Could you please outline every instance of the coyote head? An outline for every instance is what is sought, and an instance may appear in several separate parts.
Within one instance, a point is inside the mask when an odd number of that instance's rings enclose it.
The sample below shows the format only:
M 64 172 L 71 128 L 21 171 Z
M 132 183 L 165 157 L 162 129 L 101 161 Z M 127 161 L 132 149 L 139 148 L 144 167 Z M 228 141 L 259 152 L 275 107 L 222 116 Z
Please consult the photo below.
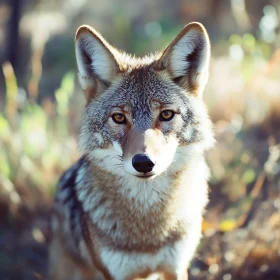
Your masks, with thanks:
M 109 45 L 101 35 L 89 26 L 81 26 L 78 30 L 76 36 L 76 54 L 80 83 L 86 95 L 87 101 L 81 130 L 80 145 L 85 154 L 100 168 L 119 177 L 128 176 L 137 180 L 148 180 L 171 172 L 175 173 L 184 168 L 211 146 L 213 141 L 211 126 L 202 98 L 202 93 L 208 78 L 210 47 L 208 36 L 204 27 L 198 23 L 191 23 L 184 28 L 165 50 L 161 53 L 140 58 L 136 58 L 121 52 Z

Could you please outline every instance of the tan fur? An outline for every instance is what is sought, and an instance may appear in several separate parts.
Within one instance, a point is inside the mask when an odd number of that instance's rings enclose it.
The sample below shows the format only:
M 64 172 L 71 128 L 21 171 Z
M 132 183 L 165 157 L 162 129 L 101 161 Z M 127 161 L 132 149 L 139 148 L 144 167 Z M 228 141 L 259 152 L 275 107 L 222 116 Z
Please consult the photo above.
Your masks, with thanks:
M 49 266 L 50 267 L 49 272 L 50 279 L 54 280 L 67 279 L 80 279 L 89 280 L 100 275 L 99 271 L 94 264 L 91 265 L 83 259 L 72 250 L 67 243 L 67 238 L 71 239 L 70 233 L 69 229 L 65 231 L 63 227 L 65 219 L 64 210 L 60 205 L 56 205 L 54 213 L 58 223 L 62 226 L 57 229 L 59 231 L 53 231 L 53 236 L 49 248 L 50 255 L 49 258 L 50 261 Z M 60 231 L 61 230 L 65 233 L 62 235 Z M 99 279 L 103 279 L 101 275 Z
M 204 152 L 213 145 L 213 139 L 210 121 L 202 99 L 202 92 L 207 80 L 210 49 L 208 36 L 203 26 L 197 23 L 193 23 L 186 26 L 162 54 L 152 55 L 142 58 L 134 58 L 115 49 L 93 28 L 86 26 L 79 27 L 76 36 L 76 54 L 81 86 L 86 93 L 87 103 L 81 128 L 80 146 L 84 156 L 61 177 L 54 207 L 52 222 L 53 237 L 50 246 L 50 278 L 57 280 L 77 280 L 88 279 L 125 280 L 148 279 L 156 274 L 167 280 L 187 280 L 187 269 L 200 238 L 202 216 L 207 200 L 207 182 L 209 171 L 204 158 Z M 145 155 L 154 165 L 149 171 L 138 170 L 132 160 L 138 155 Z M 160 115 L 166 110 L 173 112 L 170 121 L 163 120 Z M 123 114 L 125 123 L 116 123 L 113 118 L 114 114 Z

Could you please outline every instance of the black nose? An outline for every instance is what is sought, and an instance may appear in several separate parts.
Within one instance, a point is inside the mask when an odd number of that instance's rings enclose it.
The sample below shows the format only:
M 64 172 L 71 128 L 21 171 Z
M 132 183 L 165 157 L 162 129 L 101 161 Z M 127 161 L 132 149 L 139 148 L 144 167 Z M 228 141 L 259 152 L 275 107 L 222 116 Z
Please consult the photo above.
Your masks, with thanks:
M 138 154 L 133 157 L 132 162 L 133 167 L 139 172 L 143 172 L 146 173 L 152 171 L 153 168 L 155 164 L 154 163 L 147 155 L 143 154 Z

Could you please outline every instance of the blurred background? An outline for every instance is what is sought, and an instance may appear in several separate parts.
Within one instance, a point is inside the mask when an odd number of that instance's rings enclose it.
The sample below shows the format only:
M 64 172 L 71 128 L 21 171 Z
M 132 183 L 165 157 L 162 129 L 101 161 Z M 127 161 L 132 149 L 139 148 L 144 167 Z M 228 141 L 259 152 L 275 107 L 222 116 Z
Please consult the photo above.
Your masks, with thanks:
M 147 0 L 139 1 L 113 0 L 92 1 L 86 0 L 0 0 L 0 271 L 1 279 L 46 279 L 47 263 L 47 244 L 50 237 L 48 222 L 52 199 L 55 192 L 57 180 L 64 170 L 79 157 L 77 142 L 80 121 L 84 104 L 84 97 L 77 80 L 74 52 L 74 37 L 76 29 L 82 24 L 90 24 L 100 31 L 111 44 L 128 52 L 140 55 L 163 49 L 186 24 L 192 21 L 201 21 L 208 30 L 212 44 L 212 57 L 209 82 L 204 95 L 215 130 L 217 146 L 206 156 L 212 172 L 210 183 L 210 200 L 203 224 L 203 239 L 190 269 L 190 279 L 224 279 L 280 279 L 280 57 L 280 0 Z

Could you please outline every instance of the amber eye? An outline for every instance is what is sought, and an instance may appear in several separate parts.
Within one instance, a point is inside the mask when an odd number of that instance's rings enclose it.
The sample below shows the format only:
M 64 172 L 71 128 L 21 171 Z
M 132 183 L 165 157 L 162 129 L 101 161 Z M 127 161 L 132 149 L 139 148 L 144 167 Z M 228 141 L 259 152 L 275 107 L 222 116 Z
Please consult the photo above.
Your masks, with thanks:
M 113 121 L 118 124 L 124 124 L 126 123 L 126 119 L 124 115 L 120 113 L 115 113 L 117 114 L 113 114 L 112 117 Z
M 169 121 L 174 117 L 175 113 L 173 111 L 169 110 L 166 110 L 162 111 L 159 117 L 159 120 L 162 121 Z

